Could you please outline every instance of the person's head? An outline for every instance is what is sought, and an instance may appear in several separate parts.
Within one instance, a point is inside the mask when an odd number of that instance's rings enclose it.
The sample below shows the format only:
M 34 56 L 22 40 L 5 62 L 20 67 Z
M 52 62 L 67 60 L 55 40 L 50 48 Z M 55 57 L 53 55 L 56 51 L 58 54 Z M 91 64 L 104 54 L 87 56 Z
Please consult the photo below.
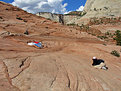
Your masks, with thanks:
M 95 60 L 98 58 L 94 57 L 91 59 Z
M 29 40 L 26 42 L 29 43 L 33 41 Z

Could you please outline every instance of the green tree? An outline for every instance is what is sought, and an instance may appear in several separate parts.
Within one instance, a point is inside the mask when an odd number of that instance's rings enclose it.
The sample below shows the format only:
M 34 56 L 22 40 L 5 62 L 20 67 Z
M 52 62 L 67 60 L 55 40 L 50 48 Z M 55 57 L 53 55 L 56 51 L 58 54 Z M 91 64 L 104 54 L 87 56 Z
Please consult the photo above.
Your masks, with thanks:
M 118 29 L 115 33 L 115 38 L 114 38 L 116 41 L 117 45 L 120 45 L 121 47 L 121 31 L 119 30 Z

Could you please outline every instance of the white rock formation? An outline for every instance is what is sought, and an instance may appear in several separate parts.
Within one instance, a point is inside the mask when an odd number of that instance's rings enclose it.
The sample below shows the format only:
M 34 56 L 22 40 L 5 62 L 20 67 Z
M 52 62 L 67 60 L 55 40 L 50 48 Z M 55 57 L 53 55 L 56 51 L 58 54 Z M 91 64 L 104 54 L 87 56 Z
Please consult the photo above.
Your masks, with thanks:
M 50 19 L 54 21 L 66 24 L 74 24 L 76 20 L 80 19 L 81 17 L 82 16 L 72 15 L 68 15 L 58 14 L 54 14 L 47 12 L 40 12 L 35 15 L 43 17 L 49 19 Z
M 115 17 L 121 16 L 121 8 L 120 10 L 121 6 L 121 0 L 87 0 L 86 5 L 85 3 L 84 11 L 87 12 L 86 16 L 89 17 L 111 17 L 109 16 L 113 17 L 111 16 L 117 16 Z
M 85 3 L 84 11 L 82 12 L 86 12 L 86 15 L 85 15 L 81 18 L 76 21 L 75 22 L 80 25 L 83 24 L 87 24 L 88 23 L 90 18 L 93 17 L 99 17 L 97 18 L 104 17 L 112 17 L 110 18 L 115 17 L 120 17 L 121 15 L 121 8 L 120 10 L 121 6 L 121 0 L 87 0 L 86 5 Z

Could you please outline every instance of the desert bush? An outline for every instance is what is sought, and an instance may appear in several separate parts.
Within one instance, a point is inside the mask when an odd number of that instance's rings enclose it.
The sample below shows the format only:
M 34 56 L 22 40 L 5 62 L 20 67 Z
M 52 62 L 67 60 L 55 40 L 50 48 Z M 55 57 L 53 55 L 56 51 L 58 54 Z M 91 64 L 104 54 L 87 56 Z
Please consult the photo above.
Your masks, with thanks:
M 25 19 L 22 20 L 25 22 L 27 22 L 27 20 Z
M 113 38 L 114 34 L 111 33 L 107 31 L 105 34 L 105 36 L 112 38 Z
M 114 40 L 116 40 L 116 44 L 121 46 L 121 31 L 119 30 L 118 29 L 115 33 L 115 37 Z
M 16 17 L 16 19 L 20 20 L 24 20 L 20 17 Z
M 103 7 L 106 9 L 108 9 L 108 7 Z
M 90 30 L 88 29 L 90 29 L 89 25 L 83 25 L 83 23 L 80 27 L 80 29 Z
M 115 50 L 114 50 L 110 53 L 113 55 L 117 57 L 120 57 L 120 54 Z
M 52 20 L 49 18 L 47 18 L 47 20 Z
M 104 46 L 107 46 L 107 44 L 103 43 Z
M 0 15 L 0 19 L 4 19 L 1 17 Z
M 96 7 L 95 9 L 94 7 L 94 11 L 97 11 Z
M 72 23 L 71 24 L 67 24 L 67 26 L 76 26 L 76 24 Z
M 5 10 L 9 10 L 7 7 Z
M 91 34 L 94 36 L 96 36 L 96 34 Z
M 50 27 L 45 27 L 47 29 Z
M 98 38 L 103 39 L 107 39 L 109 37 L 105 36 L 97 36 Z
M 110 33 L 108 31 L 104 34 L 106 35 L 110 35 Z

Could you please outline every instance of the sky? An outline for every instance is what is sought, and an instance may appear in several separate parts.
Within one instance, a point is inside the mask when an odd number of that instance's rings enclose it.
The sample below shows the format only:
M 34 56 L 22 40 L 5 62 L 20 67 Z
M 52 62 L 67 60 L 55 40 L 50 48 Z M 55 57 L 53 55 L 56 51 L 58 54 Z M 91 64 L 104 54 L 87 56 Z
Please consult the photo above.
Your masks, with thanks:
M 1 1 L 12 4 L 13 5 L 23 9 L 24 10 L 30 13 L 33 13 L 34 14 L 38 12 L 49 12 L 54 13 L 65 14 L 72 11 L 82 11 L 84 8 L 84 6 L 86 2 L 86 0 L 0 0 Z

